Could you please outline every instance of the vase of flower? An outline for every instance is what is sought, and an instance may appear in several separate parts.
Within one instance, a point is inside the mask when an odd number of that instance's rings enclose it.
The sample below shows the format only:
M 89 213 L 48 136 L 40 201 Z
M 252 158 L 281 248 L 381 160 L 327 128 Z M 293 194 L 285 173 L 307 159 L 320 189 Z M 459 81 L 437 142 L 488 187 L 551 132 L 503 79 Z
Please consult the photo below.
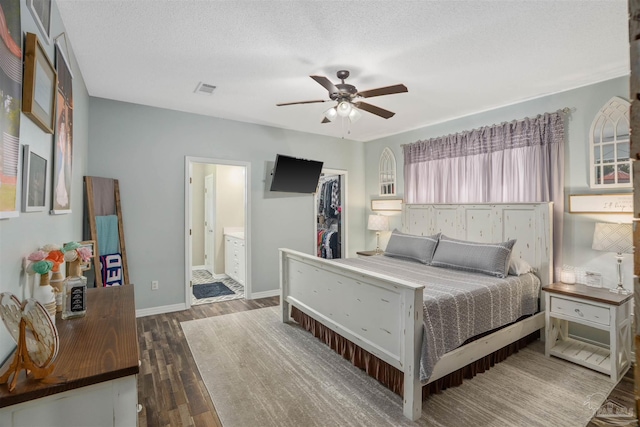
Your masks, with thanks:
M 65 260 L 69 263 L 69 268 L 68 275 L 64 282 L 62 319 L 68 319 L 85 316 L 86 312 L 86 289 L 87 279 L 82 275 L 81 262 L 87 262 L 90 258 L 90 252 L 87 252 L 87 248 L 81 247 L 77 242 L 70 242 L 62 248 Z

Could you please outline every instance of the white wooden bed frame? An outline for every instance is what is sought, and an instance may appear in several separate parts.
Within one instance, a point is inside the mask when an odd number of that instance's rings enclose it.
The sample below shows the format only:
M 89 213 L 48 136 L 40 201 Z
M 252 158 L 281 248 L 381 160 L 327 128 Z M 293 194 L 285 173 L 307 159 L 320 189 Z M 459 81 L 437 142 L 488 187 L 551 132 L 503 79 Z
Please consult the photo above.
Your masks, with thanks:
M 422 386 L 419 377 L 423 323 L 423 287 L 412 283 L 287 249 L 280 249 L 281 314 L 283 322 L 290 322 L 290 304 L 337 333 L 404 373 L 404 390 L 403 413 L 408 419 L 417 420 L 422 414 Z M 535 268 L 544 287 L 552 281 L 552 203 L 533 203 L 529 204 L 472 204 L 404 205 L 403 210 L 403 232 L 418 235 L 430 235 L 441 232 L 450 237 L 479 242 L 500 242 L 512 239 L 518 239 L 511 255 L 524 259 Z M 445 354 L 437 363 L 429 380 L 430 383 L 544 327 L 544 311 Z

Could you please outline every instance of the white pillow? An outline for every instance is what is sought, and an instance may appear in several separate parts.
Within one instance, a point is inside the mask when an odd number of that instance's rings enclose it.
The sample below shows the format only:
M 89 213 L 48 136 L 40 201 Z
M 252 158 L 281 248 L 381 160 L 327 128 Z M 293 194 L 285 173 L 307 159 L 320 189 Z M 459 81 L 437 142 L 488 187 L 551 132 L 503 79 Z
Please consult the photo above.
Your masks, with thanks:
M 524 260 L 520 258 L 515 257 L 511 257 L 509 264 L 508 273 L 509 275 L 513 275 L 518 276 L 527 273 L 532 272 L 533 268 Z

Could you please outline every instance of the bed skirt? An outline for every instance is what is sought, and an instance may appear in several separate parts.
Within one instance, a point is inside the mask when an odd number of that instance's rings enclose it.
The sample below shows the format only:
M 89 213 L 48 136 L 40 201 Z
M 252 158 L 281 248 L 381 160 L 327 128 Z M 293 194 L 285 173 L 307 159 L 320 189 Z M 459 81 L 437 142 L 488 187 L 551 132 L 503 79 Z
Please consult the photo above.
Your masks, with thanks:
M 383 361 L 335 332 L 293 306 L 291 306 L 291 317 L 304 328 L 358 368 L 362 369 L 370 376 L 376 379 L 396 394 L 403 396 L 403 387 L 404 377 L 403 372 Z M 530 343 L 540 338 L 540 331 L 538 330 L 456 371 L 422 387 L 422 399 L 426 400 L 430 396 L 448 388 L 461 385 L 464 379 L 469 379 L 480 373 L 484 372 L 495 364 L 504 360 Z M 464 344 L 480 338 L 498 330 L 499 328 L 467 340 Z

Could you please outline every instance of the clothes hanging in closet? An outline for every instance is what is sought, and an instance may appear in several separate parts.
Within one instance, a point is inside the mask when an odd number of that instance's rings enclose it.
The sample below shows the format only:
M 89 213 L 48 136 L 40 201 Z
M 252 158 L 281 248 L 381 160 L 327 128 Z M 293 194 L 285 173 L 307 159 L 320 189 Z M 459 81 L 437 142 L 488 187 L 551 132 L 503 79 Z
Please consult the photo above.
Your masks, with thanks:
M 322 215 L 326 218 L 337 218 L 339 213 L 340 203 L 340 185 L 338 179 L 325 181 L 321 186 L 318 207 L 318 214 Z
M 322 229 L 318 231 L 318 237 L 317 241 L 318 245 L 318 251 L 317 256 L 322 258 L 329 259 L 340 258 L 338 247 L 338 237 L 339 233 L 337 231 L 326 229 Z

